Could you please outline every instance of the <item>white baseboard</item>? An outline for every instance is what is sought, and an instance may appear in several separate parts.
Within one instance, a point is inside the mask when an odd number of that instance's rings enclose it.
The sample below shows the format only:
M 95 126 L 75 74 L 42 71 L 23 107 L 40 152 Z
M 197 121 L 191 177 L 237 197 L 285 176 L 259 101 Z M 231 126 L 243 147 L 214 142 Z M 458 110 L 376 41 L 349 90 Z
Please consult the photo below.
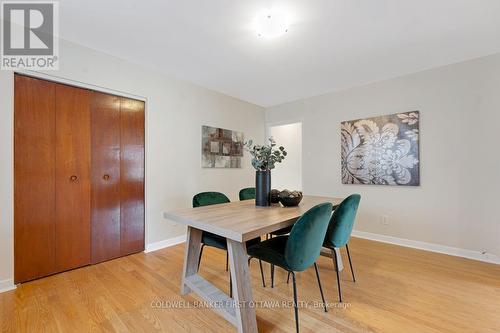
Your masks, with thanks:
M 367 232 L 354 230 L 352 234 L 355 237 L 366 239 L 408 247 L 423 250 L 461 257 L 486 262 L 496 264 L 500 264 L 500 257 L 490 253 L 481 253 L 483 252 L 458 248 L 442 245 L 412 240 Z
M 182 243 L 186 241 L 186 235 L 184 234 L 179 236 L 153 243 L 149 244 L 146 245 L 146 248 L 144 252 L 147 253 L 162 249 Z
M 442 245 L 407 239 L 390 236 L 355 230 L 351 233 L 355 237 L 377 241 L 406 247 L 429 251 L 476 260 L 500 265 L 500 257 L 490 253 L 483 253 L 479 251 L 475 251 Z M 186 241 L 186 235 L 182 235 L 150 244 L 146 246 L 145 254 L 151 252 L 179 244 Z M 14 286 L 11 280 L 0 281 L 0 292 L 10 290 L 16 287 Z M 2 290 L 9 287 L 11 289 Z
M 5 292 L 16 289 L 16 285 L 14 284 L 12 279 L 6 279 L 0 281 L 0 293 Z

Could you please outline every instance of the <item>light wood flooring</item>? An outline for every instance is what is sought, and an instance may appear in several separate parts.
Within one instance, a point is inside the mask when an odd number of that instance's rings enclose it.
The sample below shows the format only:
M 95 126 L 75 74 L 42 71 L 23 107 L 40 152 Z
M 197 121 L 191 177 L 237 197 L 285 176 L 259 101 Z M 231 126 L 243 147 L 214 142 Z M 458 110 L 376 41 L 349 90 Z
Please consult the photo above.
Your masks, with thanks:
M 300 301 L 309 302 L 299 311 L 301 332 L 487 332 L 500 333 L 500 266 L 444 255 L 354 238 L 350 244 L 357 282 L 353 284 L 348 265 L 342 273 L 343 307 L 337 305 L 337 287 L 331 259 L 322 257 L 318 260 L 326 300 L 332 304 L 327 314 L 319 307 L 314 307 L 314 302 L 321 303 L 314 268 L 298 274 L 298 293 Z M 184 249 L 183 244 L 147 254 L 142 253 L 59 274 L 20 285 L 16 290 L 0 294 L 0 328 L 2 332 L 202 332 L 234 332 L 234 327 L 208 308 L 185 308 L 201 300 L 194 295 L 180 296 L 179 291 Z M 259 332 L 295 332 L 293 308 L 288 306 L 292 299 L 292 285 L 286 285 L 286 272 L 276 269 L 275 288 L 262 288 L 257 261 L 253 261 L 251 267 L 255 300 L 265 302 L 261 306 L 281 305 L 273 308 L 256 308 Z M 215 249 L 205 248 L 200 273 L 223 290 L 228 290 L 228 275 L 225 271 L 225 253 Z M 269 265 L 264 264 L 267 281 L 270 285 Z

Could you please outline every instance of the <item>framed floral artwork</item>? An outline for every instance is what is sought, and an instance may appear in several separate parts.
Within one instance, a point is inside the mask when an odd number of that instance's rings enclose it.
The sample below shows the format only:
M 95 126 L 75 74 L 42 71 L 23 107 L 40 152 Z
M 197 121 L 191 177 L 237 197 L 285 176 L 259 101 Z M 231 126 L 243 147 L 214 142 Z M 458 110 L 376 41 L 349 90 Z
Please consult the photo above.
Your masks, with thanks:
M 414 186 L 420 185 L 419 136 L 419 125 L 420 115 L 419 110 L 389 115 L 341 122 L 341 162 L 342 184 L 391 185 Z

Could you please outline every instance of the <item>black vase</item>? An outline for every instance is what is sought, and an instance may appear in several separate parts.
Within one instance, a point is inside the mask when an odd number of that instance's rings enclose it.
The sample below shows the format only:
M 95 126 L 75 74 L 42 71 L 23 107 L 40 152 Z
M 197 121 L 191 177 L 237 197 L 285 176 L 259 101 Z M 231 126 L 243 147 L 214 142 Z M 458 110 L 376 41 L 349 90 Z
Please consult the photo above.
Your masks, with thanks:
M 255 198 L 256 206 L 271 206 L 271 199 L 270 195 L 271 189 L 271 170 L 265 171 L 256 171 L 256 196 Z

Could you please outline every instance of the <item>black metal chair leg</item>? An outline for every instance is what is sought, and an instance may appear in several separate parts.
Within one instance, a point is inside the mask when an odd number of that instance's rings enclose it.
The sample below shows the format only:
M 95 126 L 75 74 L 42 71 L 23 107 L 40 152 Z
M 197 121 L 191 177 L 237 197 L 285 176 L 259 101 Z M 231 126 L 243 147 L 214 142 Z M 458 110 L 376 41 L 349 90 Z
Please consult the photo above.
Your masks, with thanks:
M 314 263 L 314 265 L 318 282 L 319 287 L 322 300 L 323 301 L 324 309 L 325 312 L 329 312 L 327 310 L 325 299 L 324 296 L 320 279 L 318 268 L 316 263 Z
M 198 267 L 197 269 L 199 272 L 199 269 L 201 261 L 203 251 L 205 244 L 202 244 L 201 247 L 199 255 Z
M 353 267 L 350 254 L 348 246 L 348 244 L 346 244 L 346 248 L 349 261 L 350 266 L 353 279 L 353 282 L 356 282 L 355 275 L 353 269 Z
M 263 287 L 265 288 L 266 287 L 265 282 L 265 280 L 263 270 L 262 262 L 259 258 L 259 263 L 261 275 Z M 248 260 L 248 264 L 250 267 L 250 262 L 253 257 L 249 257 Z
M 274 269 L 275 267 L 272 263 L 271 266 L 271 288 L 275 287 L 274 286 Z
M 274 286 L 274 265 L 272 264 L 270 264 L 271 272 L 271 288 L 275 287 Z M 267 234 L 268 238 L 268 239 L 272 239 L 273 237 L 273 235 L 271 234 Z
M 226 265 L 225 270 L 228 271 L 228 251 L 226 251 Z
M 296 326 L 296 332 L 299 333 L 299 327 L 298 308 L 297 294 L 296 281 L 295 272 L 291 271 L 292 277 L 293 287 L 294 305 L 295 318 Z
M 262 262 L 259 258 L 260 273 L 261 272 L 262 283 L 264 288 L 266 287 L 265 282 L 265 280 L 263 270 Z
M 287 284 L 289 284 L 290 274 L 290 272 L 288 272 L 287 280 Z
M 336 253 L 333 249 L 332 256 L 332 260 L 333 260 L 336 273 L 337 279 L 338 288 L 339 298 L 339 302 L 342 302 L 342 296 L 341 291 L 340 278 L 338 264 L 336 256 Z

